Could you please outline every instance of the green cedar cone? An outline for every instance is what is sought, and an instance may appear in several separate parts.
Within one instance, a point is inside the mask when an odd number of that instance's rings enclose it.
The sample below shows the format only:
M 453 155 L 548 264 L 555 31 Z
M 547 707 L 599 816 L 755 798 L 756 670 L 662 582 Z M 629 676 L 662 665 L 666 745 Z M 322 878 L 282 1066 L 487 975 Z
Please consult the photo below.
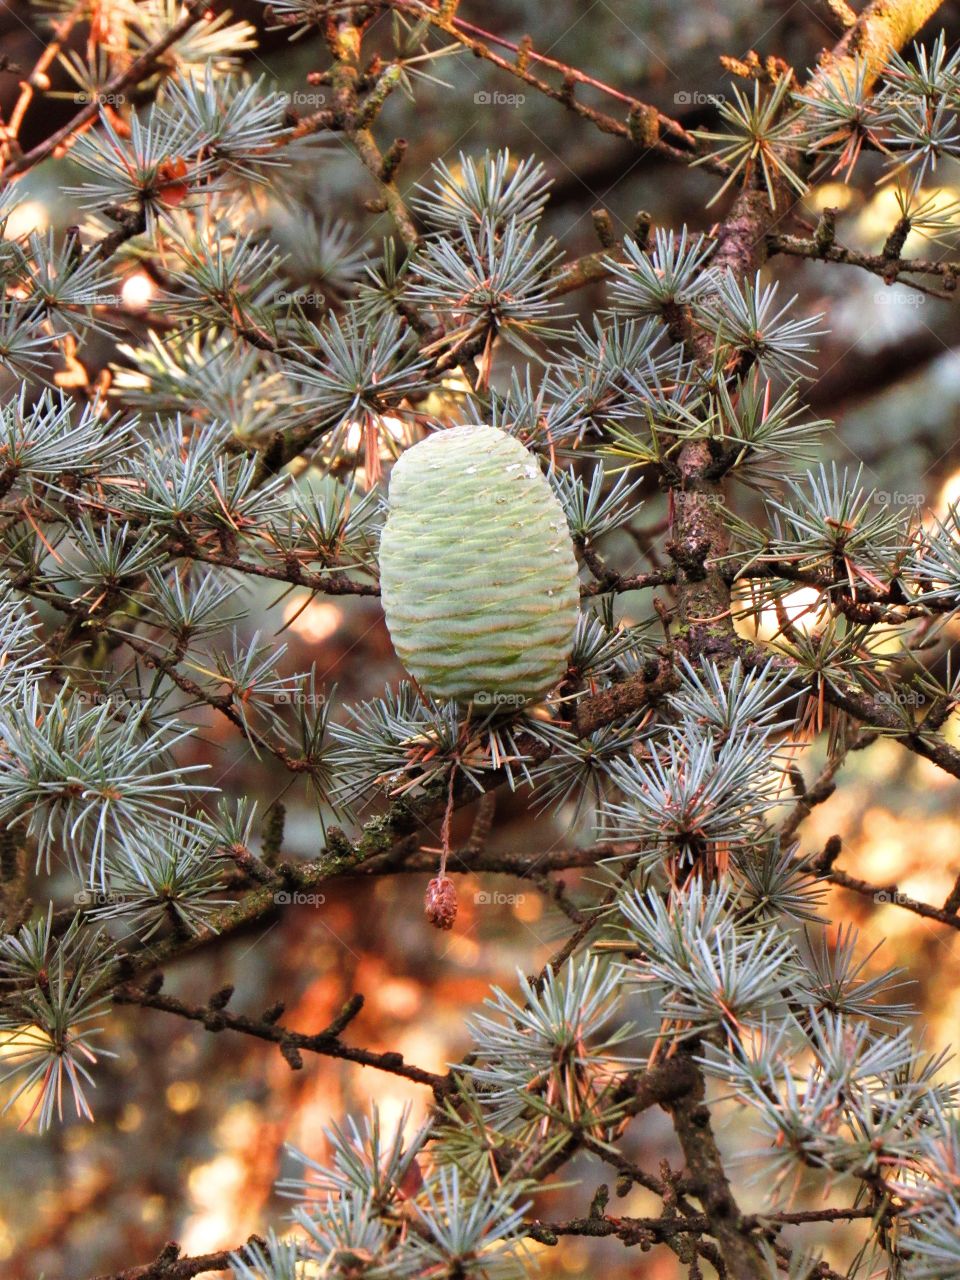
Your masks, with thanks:
M 380 543 L 381 588 L 387 627 L 397 653 L 426 694 L 489 706 L 538 698 L 558 682 L 567 667 L 578 613 L 578 568 L 564 512 L 534 457 L 520 442 L 496 427 L 468 425 L 439 431 L 407 450 L 394 466 L 389 487 L 389 512 Z

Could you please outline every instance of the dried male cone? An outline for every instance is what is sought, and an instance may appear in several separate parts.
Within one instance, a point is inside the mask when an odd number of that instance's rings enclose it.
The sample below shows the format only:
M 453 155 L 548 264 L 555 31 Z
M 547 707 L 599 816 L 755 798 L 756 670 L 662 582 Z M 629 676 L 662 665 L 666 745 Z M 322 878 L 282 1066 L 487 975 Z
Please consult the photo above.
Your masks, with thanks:
M 423 689 L 431 695 L 489 707 L 517 705 L 545 694 L 562 676 L 569 660 L 578 613 L 579 589 L 577 563 L 564 512 L 534 457 L 520 442 L 496 427 L 468 425 L 439 431 L 406 451 L 394 466 L 389 487 L 389 514 L 380 541 L 381 594 L 387 626 L 397 653 Z
M 429 882 L 425 897 L 425 912 L 429 921 L 437 928 L 448 930 L 453 927 L 458 905 L 456 891 L 453 881 L 447 876 L 438 876 Z

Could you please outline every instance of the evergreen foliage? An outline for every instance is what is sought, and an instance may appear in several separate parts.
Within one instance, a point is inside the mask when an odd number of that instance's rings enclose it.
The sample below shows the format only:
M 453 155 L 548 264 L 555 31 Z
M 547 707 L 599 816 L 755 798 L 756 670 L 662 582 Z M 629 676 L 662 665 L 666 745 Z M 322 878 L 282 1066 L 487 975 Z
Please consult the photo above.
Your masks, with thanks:
M 303 1154 L 291 1221 L 231 1257 L 242 1280 L 434 1277 L 486 1280 L 531 1274 L 536 1252 L 573 1233 L 672 1250 L 689 1276 L 960 1278 L 960 1100 L 951 1067 L 913 1031 L 899 973 L 869 974 L 851 928 L 829 943 L 824 903 L 839 849 L 809 850 L 798 827 L 817 800 L 796 763 L 814 740 L 826 752 L 825 785 L 866 738 L 885 734 L 957 778 L 956 681 L 920 666 L 917 645 L 960 613 L 960 509 L 938 520 L 884 502 L 856 469 L 816 461 L 827 423 L 803 401 L 826 327 L 764 270 L 768 251 L 847 262 L 914 286 L 947 270 L 901 257 L 911 228 L 941 240 L 960 230 L 958 210 L 928 190 L 945 158 L 960 157 L 960 56 L 940 39 L 910 48 L 930 4 L 901 4 L 902 23 L 803 77 L 773 60 L 743 66 L 714 128 L 691 133 L 635 101 L 626 121 L 580 104 L 575 78 L 552 93 L 595 123 L 696 168 L 727 212 L 710 234 L 649 224 L 577 261 L 543 230 L 550 185 L 538 160 L 498 151 L 447 158 L 405 195 L 394 177 L 403 155 L 380 114 L 391 96 L 443 78 L 479 40 L 448 5 L 273 0 L 272 21 L 328 43 L 327 107 L 300 117 L 267 78 L 243 69 L 252 27 L 167 0 L 124 0 L 116 9 L 125 44 L 68 60 L 75 81 L 100 99 L 68 133 L 81 226 L 64 235 L 10 232 L 24 170 L 49 157 L 7 154 L 0 238 L 0 840 L 3 844 L 0 1034 L 7 1107 L 30 1095 L 29 1120 L 46 1129 L 70 1106 L 90 1118 L 115 1002 L 153 1008 L 277 1042 L 293 1066 L 303 1052 L 329 1053 L 403 1075 L 432 1091 L 430 1117 L 413 1139 L 372 1116 L 330 1127 L 330 1161 Z M 347 1043 L 351 1012 L 314 1037 L 228 1011 L 229 991 L 200 1010 L 161 994 L 156 972 L 199 941 L 265 920 L 295 887 L 312 888 L 368 862 L 387 875 L 441 819 L 440 881 L 449 875 L 451 814 L 506 784 L 533 806 L 570 806 L 577 826 L 568 864 L 594 867 L 588 902 L 569 906 L 571 936 L 549 964 L 468 1017 L 471 1052 L 440 1075 Z M 563 509 L 579 559 L 581 611 L 568 667 L 543 701 L 434 699 L 410 682 L 346 704 L 310 670 L 291 673 L 273 636 L 248 633 L 245 583 L 260 579 L 315 595 L 376 597 L 386 486 L 394 459 L 425 436 L 465 423 L 493 423 L 526 445 Z M 313 861 L 287 859 L 255 792 L 233 813 L 190 751 L 211 716 L 313 795 L 325 844 Z M 783 236 L 775 219 L 825 171 L 851 181 L 875 154 L 901 213 L 881 261 L 838 250 L 828 221 L 809 238 Z M 350 144 L 395 228 L 383 244 L 305 200 L 301 172 L 321 165 L 339 138 Z M 663 1214 L 632 1220 L 595 1203 L 575 1222 L 548 1223 L 541 1194 L 579 1153 L 661 1198 Z M 859 1232 L 841 1273 L 801 1249 L 791 1197 L 807 1178 L 824 1191 L 819 1242 L 848 1222 Z M 737 1166 L 726 1169 L 713 1124 L 736 1107 L 750 1115 L 765 1212 L 741 1212 Z M 655 1105 L 669 1112 L 685 1162 L 683 1175 L 646 1170 L 624 1154 L 631 1122 Z M 623 540 L 643 543 L 644 501 L 659 486 L 669 497 L 668 556 L 640 573 L 624 566 Z M 137 338 L 121 327 L 123 281 L 135 270 L 152 282 Z M 393 53 L 367 60 L 363 41 L 380 11 L 393 16 Z M 568 294 L 593 283 L 603 299 L 588 324 L 572 321 Z M 905 903 L 952 929 L 960 927 L 954 896 L 945 905 Z M 533 90 L 544 67 L 519 55 L 505 65 Z M 861 34 L 877 25 L 878 2 L 855 19 Z M 813 597 L 801 626 L 793 604 L 798 587 Z M 744 495 L 762 504 L 762 524 L 739 508 Z M 645 617 L 625 620 L 627 593 Z

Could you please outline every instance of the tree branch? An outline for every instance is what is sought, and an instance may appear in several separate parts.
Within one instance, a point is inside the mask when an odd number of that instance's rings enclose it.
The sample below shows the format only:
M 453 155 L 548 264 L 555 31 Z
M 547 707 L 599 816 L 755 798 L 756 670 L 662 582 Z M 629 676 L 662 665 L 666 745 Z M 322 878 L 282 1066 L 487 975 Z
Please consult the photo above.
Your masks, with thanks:
M 156 70 L 162 55 L 199 21 L 210 8 L 208 0 L 185 0 L 185 11 L 181 18 L 159 39 L 136 58 L 125 71 L 115 76 L 105 84 L 99 96 L 95 96 L 67 123 L 29 151 L 9 163 L 0 173 L 0 184 L 33 167 L 71 140 L 99 115 L 101 98 L 115 97 L 127 88 L 137 84 Z
M 362 996 L 353 997 L 330 1026 L 315 1034 L 300 1033 L 277 1024 L 275 1020 L 283 1012 L 281 1005 L 259 1019 L 229 1012 L 224 1006 L 232 993 L 232 987 L 220 991 L 207 1006 L 192 1005 L 150 987 L 140 988 L 125 985 L 115 990 L 113 998 L 116 1003 L 160 1010 L 200 1023 L 210 1032 L 229 1030 L 278 1045 L 285 1060 L 294 1071 L 302 1068 L 301 1051 L 369 1066 L 431 1088 L 438 1101 L 452 1089 L 452 1077 L 449 1073 L 442 1076 L 405 1062 L 402 1054 L 395 1052 L 377 1052 L 344 1044 L 340 1038 L 341 1032 L 363 1007 Z

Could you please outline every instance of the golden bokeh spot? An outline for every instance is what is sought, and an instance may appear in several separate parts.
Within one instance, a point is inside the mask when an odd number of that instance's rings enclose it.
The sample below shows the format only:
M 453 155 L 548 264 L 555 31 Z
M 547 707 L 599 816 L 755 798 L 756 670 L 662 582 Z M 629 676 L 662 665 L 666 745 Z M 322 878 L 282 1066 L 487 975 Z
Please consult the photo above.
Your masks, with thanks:
M 168 1108 L 178 1114 L 182 1114 L 193 1110 L 198 1104 L 200 1097 L 200 1085 L 194 1081 L 175 1081 L 168 1086 L 166 1092 L 166 1100 Z

